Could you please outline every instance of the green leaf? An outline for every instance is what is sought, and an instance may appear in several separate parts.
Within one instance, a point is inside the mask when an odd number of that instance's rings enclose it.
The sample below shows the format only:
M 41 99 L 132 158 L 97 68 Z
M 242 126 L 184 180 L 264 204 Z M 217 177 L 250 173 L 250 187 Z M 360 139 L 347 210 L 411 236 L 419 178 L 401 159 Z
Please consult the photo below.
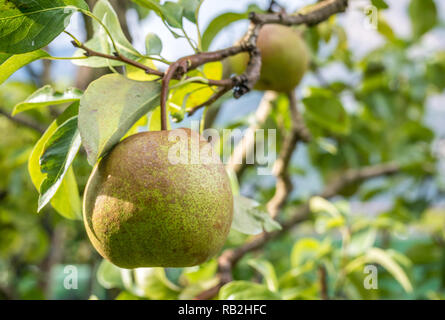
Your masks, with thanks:
M 200 282 L 190 284 L 183 288 L 183 289 L 180 293 L 177 298 L 179 300 L 191 300 L 196 299 L 197 296 L 203 292 L 210 289 L 215 287 L 219 284 L 218 278 L 214 277 L 211 279 L 203 281 L 198 281 Z
M 139 268 L 133 270 L 134 278 L 134 284 L 131 289 L 127 286 L 127 290 L 139 296 L 143 296 L 155 300 L 159 300 L 176 299 L 180 288 L 170 281 L 167 277 L 164 268 Z
M 159 105 L 159 98 L 161 86 L 158 82 L 136 81 L 128 79 L 118 74 L 108 74 L 92 82 L 86 90 L 80 101 L 79 116 L 79 128 L 83 144 L 86 149 L 89 163 L 92 165 L 118 142 L 132 126 L 132 125 L 146 113 L 152 110 Z
M 146 54 L 149 55 L 158 55 L 161 53 L 162 49 L 162 42 L 161 40 L 156 34 L 152 33 L 148 33 L 145 40 Z
M 414 243 L 406 252 L 407 257 L 414 265 L 421 264 L 433 264 L 440 260 L 441 258 L 442 251 L 440 247 L 433 243 Z
M 206 101 L 215 93 L 215 89 L 205 84 L 195 83 L 189 82 L 171 90 L 171 95 L 168 101 L 169 109 L 173 114 L 178 112 L 182 113 L 183 109 L 190 110 L 194 107 Z M 223 72 L 223 67 L 221 62 L 218 61 L 205 64 L 202 69 L 202 71 L 198 70 L 194 70 L 186 74 L 190 77 L 198 77 L 218 80 L 222 78 Z M 175 86 L 179 82 L 175 80 L 170 83 Z
M 70 219 L 81 218 L 81 202 L 79 197 L 77 184 L 74 173 L 72 168 L 69 168 L 59 188 L 50 202 L 53 208 L 64 217 Z M 40 158 L 47 142 L 62 123 L 76 115 L 78 111 L 79 103 L 75 102 L 66 109 L 48 128 L 33 148 L 28 161 L 28 171 L 32 181 L 37 190 L 39 191 L 41 185 L 45 178 L 45 174 L 41 172 L 40 165 Z
M 56 210 L 59 214 L 68 219 L 75 219 L 82 220 L 82 211 L 81 206 L 82 206 L 75 174 L 73 169 L 71 166 L 67 171 L 63 180 L 60 186 L 55 194 L 50 201 L 51 206 Z
M 43 153 L 40 158 L 40 166 L 41 170 L 46 176 L 40 187 L 40 195 L 38 203 L 38 212 L 51 200 L 60 186 L 80 147 L 81 143 L 80 135 L 77 126 L 77 116 L 74 116 L 59 126 L 47 142 L 46 142 Z
M 234 281 L 227 284 L 222 287 L 219 293 L 219 299 L 224 300 L 280 300 L 281 298 L 279 294 L 271 291 L 265 286 L 260 284 L 255 283 L 246 281 Z
M 203 33 L 202 38 L 202 47 L 204 51 L 208 51 L 211 43 L 215 37 L 219 32 L 230 24 L 234 22 L 248 18 L 248 12 L 238 13 L 232 12 L 228 12 L 220 15 L 212 20 Z
M 152 81 L 159 78 L 160 77 L 152 74 L 147 74 L 145 71 L 141 69 L 131 65 L 128 65 L 124 68 L 126 68 L 126 77 L 132 80 L 143 81 Z M 153 61 L 146 58 L 142 58 L 142 59 L 135 60 L 149 67 L 156 70 L 156 66 L 154 65 Z
M 182 23 L 183 11 L 184 11 L 183 7 L 178 4 L 179 3 L 168 1 L 167 1 L 163 4 L 162 9 L 162 11 L 163 17 L 167 23 L 169 25 L 174 28 L 178 28 L 178 29 L 182 28 Z
M 335 218 L 341 217 L 341 213 L 339 211 L 332 203 L 325 199 L 319 196 L 315 196 L 310 199 L 309 203 L 310 211 L 314 213 L 325 212 Z
M 136 60 L 142 55 L 135 49 L 125 36 L 123 32 L 117 15 L 110 3 L 106 0 L 99 0 L 94 7 L 93 14 L 98 19 L 107 27 L 113 39 L 120 54 L 128 58 Z M 108 54 L 113 54 L 114 50 L 112 43 L 108 35 L 102 26 L 94 19 L 92 20 L 94 33 L 92 38 L 85 43 L 86 47 L 96 51 Z M 97 67 L 103 67 L 124 65 L 124 63 L 99 57 L 89 57 L 86 59 L 81 59 L 73 60 L 74 64 L 82 66 Z M 79 57 L 84 56 L 84 51 L 80 49 L 74 53 L 74 57 Z
M 151 131 L 160 131 L 161 129 L 161 111 L 160 106 L 159 106 L 149 113 L 148 118 L 149 116 L 148 126 L 148 130 Z M 167 121 L 167 129 L 169 130 L 171 129 L 171 125 L 170 121 Z
M 386 0 L 371 0 L 372 5 L 373 5 L 379 9 L 385 9 L 389 8 L 388 4 L 384 1 Z
M 188 284 L 193 284 L 201 282 L 212 279 L 216 275 L 218 267 L 217 259 L 212 259 L 198 266 L 184 268 L 184 273 L 180 276 L 185 279 Z
M 265 260 L 256 259 L 252 259 L 247 262 L 252 268 L 253 268 L 259 272 L 263 277 L 269 290 L 273 292 L 277 292 L 278 290 L 278 281 L 275 270 L 273 266 L 269 261 Z
M 162 17 L 162 7 L 159 2 L 159 0 L 133 0 L 133 2 L 134 2 L 141 6 L 154 11 L 155 13 L 161 17 Z
M 292 250 L 291 255 L 291 264 L 293 268 L 301 267 L 307 264 L 313 264 L 318 262 L 321 258 L 325 256 L 331 251 L 331 247 L 330 243 L 326 241 L 322 242 L 316 239 L 312 238 L 302 238 L 296 242 Z
M 311 95 L 302 100 L 306 107 L 305 112 L 305 117 L 309 120 L 314 122 L 318 125 L 332 132 L 347 135 L 350 131 L 350 120 L 348 115 L 339 99 L 335 97 L 333 93 L 325 89 L 318 89 L 312 88 Z
M 378 300 L 379 298 L 379 290 L 370 290 L 365 288 L 364 283 L 364 275 L 363 271 L 359 271 L 351 273 L 350 273 L 346 276 L 351 286 L 351 289 L 355 289 L 353 294 L 350 299 L 363 300 Z
M 79 9 L 88 10 L 87 4 L 82 0 L 42 0 L 38 1 L 20 0 L 0 0 L 0 51 L 11 53 L 24 53 L 34 51 L 47 45 L 57 36 L 62 32 L 69 23 L 71 15 Z
M 100 285 L 101 285 L 106 289 L 110 289 L 115 288 L 124 289 L 124 284 L 122 280 L 121 273 L 121 269 L 110 262 L 104 259 L 103 259 L 98 268 L 97 273 L 97 279 Z
M 227 12 L 220 15 L 214 18 L 209 24 L 206 29 L 203 33 L 202 38 L 202 47 L 204 51 L 208 51 L 211 43 L 218 33 L 223 29 L 232 23 L 240 20 L 247 19 L 249 12 L 263 12 L 261 8 L 254 4 L 249 6 L 247 12 L 236 13 L 238 12 Z
M 182 6 L 175 2 L 167 1 L 162 5 L 156 0 L 132 0 L 141 6 L 149 9 L 154 11 L 158 16 L 162 18 L 162 20 L 170 26 L 174 28 L 182 28 L 182 19 L 184 10 Z M 179 37 L 179 35 L 173 32 L 172 32 L 175 37 Z
M 436 25 L 438 19 L 436 6 L 434 0 L 411 0 L 409 7 L 409 14 L 411 19 L 412 29 L 415 38 L 418 38 L 427 32 L 431 29 Z
M 378 17 L 378 21 L 377 28 L 378 32 L 382 35 L 390 42 L 394 42 L 398 39 L 397 38 L 393 31 L 391 27 L 384 18 L 382 14 L 379 14 Z
M 26 100 L 16 105 L 13 110 L 12 115 L 15 115 L 26 110 L 28 110 L 51 105 L 63 104 L 63 103 L 79 101 L 79 100 L 82 95 L 82 91 L 75 88 L 68 88 L 63 92 L 59 92 L 54 89 L 51 85 L 46 85 L 36 91 L 28 97 L 27 96 Z
M 0 65 L 2 64 L 8 59 L 12 56 L 14 55 L 10 53 L 6 53 L 0 52 Z
M 399 283 L 403 287 L 406 292 L 412 292 L 413 288 L 411 283 L 408 277 L 402 267 L 389 255 L 387 251 L 379 248 L 372 248 L 367 251 L 365 255 L 358 258 L 352 261 L 345 267 L 345 271 L 348 273 L 355 271 L 359 268 L 366 264 L 370 264 L 375 263 L 379 264 L 387 270 Z
M 51 56 L 43 50 L 39 49 L 40 50 L 33 51 L 26 53 L 15 55 L 4 53 L 0 53 L 0 84 L 7 80 L 12 74 L 24 66 L 36 60 Z
M 351 237 L 349 244 L 347 247 L 347 253 L 351 256 L 356 256 L 360 254 L 364 254 L 366 252 L 372 247 L 374 246 L 377 236 L 377 230 L 374 228 L 368 228 L 358 232 L 354 232 Z
M 325 233 L 326 231 L 331 229 L 343 227 L 346 223 L 345 219 L 335 205 L 321 197 L 315 196 L 310 199 L 309 205 L 311 212 L 315 214 L 315 228 L 317 232 L 321 233 Z
M 135 123 L 127 132 L 122 138 L 123 139 L 124 139 L 141 131 L 140 130 L 140 129 L 145 131 L 146 127 L 148 123 L 148 117 L 149 116 L 145 115 L 135 122 Z
M 197 11 L 202 3 L 204 1 L 202 0 L 179 0 L 178 3 L 183 9 L 183 14 L 185 18 L 194 23 L 197 23 L 196 16 L 197 18 Z
M 232 228 L 242 233 L 253 235 L 259 234 L 264 231 L 270 232 L 276 230 L 280 230 L 281 228 L 280 224 L 271 218 L 269 214 L 262 208 L 259 203 L 252 199 L 247 198 L 239 195 L 234 195 L 234 215 L 232 224 Z
M 444 56 L 443 61 L 433 61 L 427 64 L 426 78 L 428 82 L 432 84 L 439 91 L 443 91 L 445 88 L 445 58 Z

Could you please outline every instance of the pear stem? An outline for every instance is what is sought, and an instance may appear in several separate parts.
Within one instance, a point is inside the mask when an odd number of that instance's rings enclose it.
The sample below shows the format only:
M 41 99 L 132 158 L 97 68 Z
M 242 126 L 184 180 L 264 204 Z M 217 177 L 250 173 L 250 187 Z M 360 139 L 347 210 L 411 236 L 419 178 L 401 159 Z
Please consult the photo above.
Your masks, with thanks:
M 166 85 L 166 77 L 164 77 L 162 81 L 162 85 L 160 101 L 161 101 L 160 107 L 161 115 L 160 119 L 161 123 L 161 130 L 167 130 L 168 126 L 167 125 L 167 102 L 168 86 L 168 82 Z

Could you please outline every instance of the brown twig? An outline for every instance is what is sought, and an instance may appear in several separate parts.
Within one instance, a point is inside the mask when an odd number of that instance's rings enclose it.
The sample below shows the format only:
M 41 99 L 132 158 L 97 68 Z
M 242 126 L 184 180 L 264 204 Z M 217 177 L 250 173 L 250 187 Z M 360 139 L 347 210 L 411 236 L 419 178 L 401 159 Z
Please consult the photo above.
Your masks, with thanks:
M 233 249 L 229 249 L 223 252 L 218 261 L 219 265 L 218 273 L 219 279 L 219 283 L 215 286 L 203 292 L 197 296 L 197 299 L 209 299 L 215 296 L 224 284 L 230 282 L 231 276 L 232 270 L 239 260 L 247 253 L 260 249 L 271 240 L 281 236 L 300 223 L 309 217 L 310 211 L 308 203 L 306 203 L 297 208 L 293 216 L 281 224 L 282 228 L 281 230 L 270 232 L 265 232 L 252 238 L 252 239 L 241 246 Z M 323 191 L 318 195 L 327 198 L 331 198 L 337 194 L 346 187 L 355 182 L 381 176 L 390 175 L 400 172 L 400 167 L 396 164 L 390 163 L 366 167 L 359 169 L 350 169 L 341 177 L 327 185 Z M 221 262 L 222 257 L 224 257 Z
M 153 69 L 141 63 L 134 60 L 128 58 L 118 53 L 114 53 L 113 55 L 102 53 L 91 49 L 87 47 L 83 44 L 77 42 L 73 40 L 71 42 L 74 47 L 81 49 L 85 51 L 85 56 L 89 57 L 93 57 L 93 56 L 105 58 L 111 60 L 119 61 L 124 63 L 138 68 L 144 70 L 148 74 L 152 74 L 161 77 L 165 76 L 163 72 Z
M 4 116 L 14 123 L 27 127 L 36 131 L 42 134 L 47 130 L 43 126 L 36 122 L 30 119 L 26 118 L 22 116 L 11 116 L 9 113 L 2 109 L 0 109 L 0 114 Z
M 294 25 L 300 25 L 304 24 L 308 26 L 313 26 L 327 19 L 332 15 L 340 12 L 344 12 L 348 4 L 348 0 L 326 0 L 314 5 L 311 9 L 311 11 L 305 14 L 298 13 L 294 14 L 288 14 L 283 12 L 277 13 L 269 13 L 263 14 L 252 12 L 249 17 L 252 22 L 258 24 L 270 24 L 268 23 L 287 25 L 289 26 Z

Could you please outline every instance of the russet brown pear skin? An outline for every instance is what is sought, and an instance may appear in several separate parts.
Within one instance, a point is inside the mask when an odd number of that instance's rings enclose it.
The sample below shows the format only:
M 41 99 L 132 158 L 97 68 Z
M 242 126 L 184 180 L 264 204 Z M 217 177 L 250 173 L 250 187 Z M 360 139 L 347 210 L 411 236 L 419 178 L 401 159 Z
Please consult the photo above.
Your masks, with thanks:
M 254 88 L 258 90 L 270 90 L 287 93 L 295 88 L 301 80 L 308 67 L 309 61 L 309 53 L 306 44 L 299 34 L 290 27 L 274 24 L 266 24 L 260 30 L 257 41 L 257 45 L 261 53 L 261 58 L 262 64 L 260 73 L 260 77 Z M 242 53 L 230 58 L 232 71 L 235 73 L 240 74 L 245 71 L 249 58 L 248 53 Z
M 138 133 L 125 139 L 115 146 L 95 167 L 89 179 L 84 196 L 84 221 L 87 233 L 93 245 L 102 256 L 118 266 L 124 268 L 153 267 L 183 267 L 201 264 L 219 252 L 225 242 L 231 226 L 233 213 L 233 197 L 228 176 L 218 156 L 210 152 L 203 152 L 200 158 L 208 161 L 200 161 L 196 146 L 210 150 L 208 142 L 197 133 L 188 129 L 178 129 L 169 131 L 155 131 Z M 174 150 L 188 150 L 188 163 L 170 164 L 169 155 Z M 169 139 L 169 133 L 179 133 L 186 139 Z

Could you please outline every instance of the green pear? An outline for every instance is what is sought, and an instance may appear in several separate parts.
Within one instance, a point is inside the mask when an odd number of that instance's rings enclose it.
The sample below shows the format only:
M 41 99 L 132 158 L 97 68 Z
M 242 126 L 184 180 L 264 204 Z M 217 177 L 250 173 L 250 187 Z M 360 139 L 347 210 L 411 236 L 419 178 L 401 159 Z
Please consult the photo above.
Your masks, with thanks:
M 298 85 L 307 69 L 309 64 L 309 53 L 306 45 L 304 41 L 298 33 L 289 27 L 276 24 L 266 24 L 260 30 L 257 41 L 257 45 L 261 53 L 261 59 L 262 63 L 260 77 L 254 88 L 258 90 L 271 90 L 279 92 L 288 92 L 294 89 Z M 237 74 L 241 74 L 245 71 L 249 58 L 248 53 L 241 53 L 230 58 L 230 63 L 232 71 Z
M 114 264 L 123 268 L 154 267 L 185 267 L 201 264 L 219 252 L 225 242 L 231 226 L 233 213 L 233 198 L 230 182 L 224 167 L 217 155 L 213 153 L 211 145 L 197 133 L 188 129 L 175 129 L 177 130 L 142 132 L 128 137 L 115 146 L 95 167 L 90 177 L 85 191 L 83 208 L 86 231 L 93 245 L 100 254 Z

